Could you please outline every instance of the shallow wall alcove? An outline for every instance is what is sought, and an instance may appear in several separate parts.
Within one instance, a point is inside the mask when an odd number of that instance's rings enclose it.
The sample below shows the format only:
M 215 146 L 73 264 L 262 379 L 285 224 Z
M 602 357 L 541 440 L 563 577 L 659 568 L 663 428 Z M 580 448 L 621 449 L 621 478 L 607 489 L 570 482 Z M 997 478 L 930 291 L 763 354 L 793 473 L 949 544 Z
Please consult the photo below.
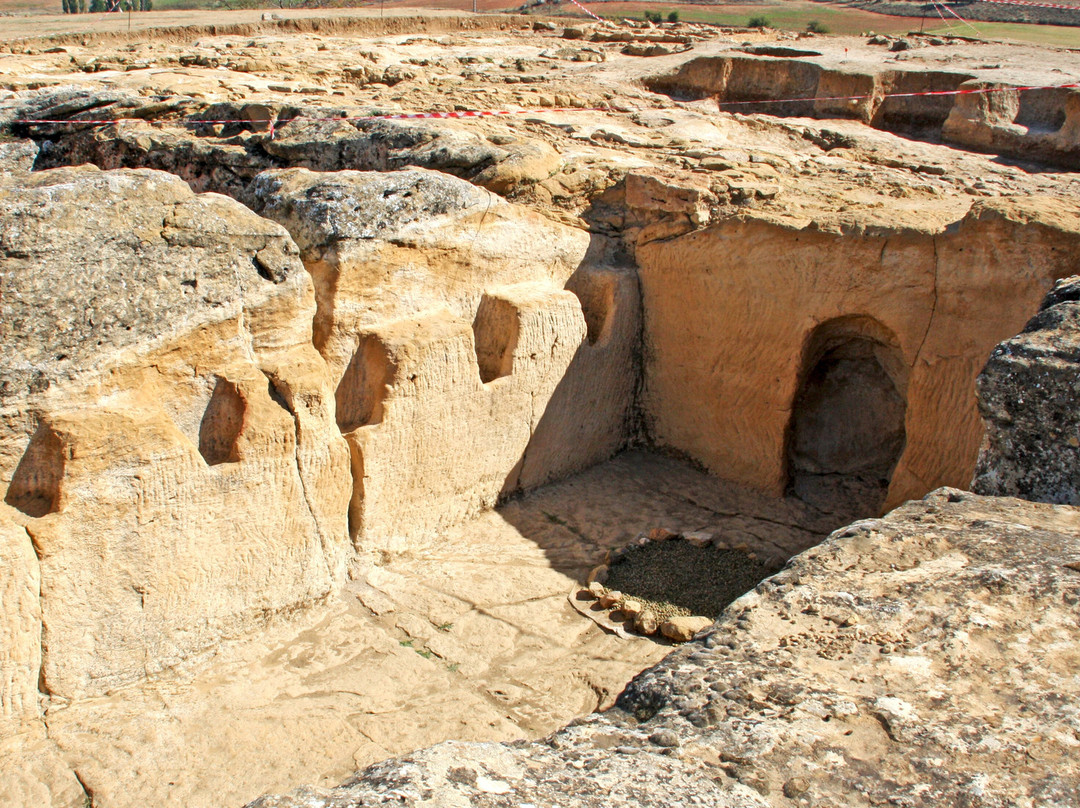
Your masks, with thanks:
M 200 423 L 199 436 L 199 450 L 208 466 L 239 462 L 238 441 L 240 434 L 243 430 L 246 405 L 243 397 L 235 384 L 223 378 L 218 378 L 209 402 Z
M 478 308 L 473 324 L 475 350 L 480 373 L 481 381 L 485 384 L 509 375 L 513 372 L 513 354 L 517 344 L 520 330 L 518 309 L 513 303 L 505 299 L 485 294 Z
M 51 427 L 43 423 L 36 430 L 15 470 L 4 498 L 5 502 L 30 517 L 38 518 L 57 511 L 59 506 L 60 494 L 65 465 L 62 441 Z
M 884 504 L 892 473 L 905 445 L 905 426 L 907 373 L 895 336 L 871 317 L 854 316 L 838 318 L 821 324 L 810 334 L 803 352 L 799 387 L 794 399 L 787 437 L 786 459 L 788 491 L 816 507 L 853 518 L 880 513 Z
M 335 395 L 337 424 L 342 433 L 351 432 L 360 427 L 380 423 L 383 415 L 383 403 L 388 385 L 392 383 L 396 368 L 385 343 L 375 334 L 364 334 L 360 339 L 356 349 L 336 389 Z
M 579 272 L 572 276 L 567 283 L 566 288 L 578 297 L 587 328 L 587 340 L 589 345 L 606 344 L 610 336 L 612 323 L 615 315 L 618 276 L 609 272 Z

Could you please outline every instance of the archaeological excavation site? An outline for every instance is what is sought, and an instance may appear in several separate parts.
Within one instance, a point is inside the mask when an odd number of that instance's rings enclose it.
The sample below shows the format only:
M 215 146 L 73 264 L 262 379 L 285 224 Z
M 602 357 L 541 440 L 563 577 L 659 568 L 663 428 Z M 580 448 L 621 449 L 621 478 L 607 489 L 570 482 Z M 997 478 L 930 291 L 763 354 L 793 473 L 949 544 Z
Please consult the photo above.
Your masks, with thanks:
M 16 808 L 354 808 L 379 805 L 495 808 L 1080 807 L 1080 51 L 1034 44 L 931 34 L 836 36 L 696 23 L 379 9 L 217 13 L 211 22 L 29 33 L 0 18 L 0 807 Z

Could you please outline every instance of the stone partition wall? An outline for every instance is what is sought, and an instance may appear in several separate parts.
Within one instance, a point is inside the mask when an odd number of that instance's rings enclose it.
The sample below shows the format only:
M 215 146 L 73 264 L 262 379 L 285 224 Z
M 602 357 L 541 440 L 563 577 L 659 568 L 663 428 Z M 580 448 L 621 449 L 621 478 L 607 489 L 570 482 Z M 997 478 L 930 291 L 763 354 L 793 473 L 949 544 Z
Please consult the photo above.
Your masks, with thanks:
M 1010 155 L 1025 161 L 1037 160 L 1070 168 L 1080 167 L 1080 90 L 1074 86 L 1048 87 L 1032 90 L 1017 85 L 1015 79 L 988 80 L 960 70 L 892 69 L 884 59 L 839 67 L 814 59 L 823 55 L 812 49 L 764 47 L 767 52 L 749 55 L 700 56 L 645 81 L 649 88 L 679 98 L 716 98 L 722 111 L 796 117 L 858 120 L 877 129 L 953 144 L 961 148 Z
M 639 299 L 634 271 L 605 263 L 603 247 L 585 232 L 559 224 L 449 175 L 418 169 L 386 173 L 347 171 L 322 174 L 298 168 L 261 173 L 249 193 L 255 209 L 288 228 L 314 281 L 318 303 L 313 337 L 335 380 L 339 426 L 351 449 L 354 482 L 349 527 L 357 547 L 406 547 L 411 541 L 428 539 L 494 505 L 501 498 L 585 468 L 608 458 L 629 441 L 638 375 Z
M 793 414 L 807 370 L 805 356 L 821 324 L 848 317 L 873 344 L 890 346 L 882 366 L 895 381 L 904 403 L 904 448 L 891 475 L 884 509 L 943 485 L 965 486 L 971 477 L 983 432 L 976 405 L 974 379 L 997 342 L 1020 329 L 1055 279 L 1076 273 L 1080 259 L 1080 208 L 1032 199 L 977 203 L 964 218 L 940 232 L 801 228 L 752 219 L 730 220 L 675 238 L 638 247 L 644 316 L 644 416 L 651 440 L 689 455 L 719 476 L 779 495 L 790 485 L 788 450 Z
M 321 599 L 342 580 L 348 551 L 347 506 L 350 494 L 348 450 L 334 423 L 333 390 L 325 364 L 312 345 L 314 289 L 285 230 L 223 196 L 194 194 L 178 177 L 147 170 L 105 172 L 82 166 L 8 177 L 1 181 L 0 266 L 5 281 L 0 341 L 11 348 L 0 357 L 0 489 L 5 558 L 0 587 L 7 619 L 2 702 L 5 714 L 36 707 L 36 690 L 68 698 L 93 696 L 142 678 L 258 626 L 267 615 Z

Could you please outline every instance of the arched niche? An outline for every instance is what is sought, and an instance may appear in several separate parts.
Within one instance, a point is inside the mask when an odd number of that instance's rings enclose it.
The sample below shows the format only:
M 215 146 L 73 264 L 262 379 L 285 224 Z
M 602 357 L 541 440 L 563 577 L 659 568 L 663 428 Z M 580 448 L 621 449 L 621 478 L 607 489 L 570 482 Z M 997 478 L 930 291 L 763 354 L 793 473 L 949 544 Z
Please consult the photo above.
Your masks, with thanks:
M 873 318 L 860 315 L 831 319 L 815 328 L 804 343 L 798 389 L 794 396 L 786 443 L 787 491 L 817 508 L 852 518 L 880 514 L 892 475 L 906 442 L 905 424 L 908 371 L 894 334 Z

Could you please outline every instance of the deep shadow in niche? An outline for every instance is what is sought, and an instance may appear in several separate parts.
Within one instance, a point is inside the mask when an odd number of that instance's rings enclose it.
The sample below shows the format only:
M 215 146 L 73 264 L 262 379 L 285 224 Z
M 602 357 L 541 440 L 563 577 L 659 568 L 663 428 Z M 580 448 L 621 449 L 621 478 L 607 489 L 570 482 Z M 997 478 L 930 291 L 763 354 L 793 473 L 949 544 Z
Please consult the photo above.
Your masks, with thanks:
M 794 402 L 787 443 L 788 492 L 819 509 L 853 519 L 881 513 L 892 474 L 905 445 L 905 426 L 907 370 L 893 334 L 873 319 L 861 316 L 836 319 L 819 326 L 811 336 L 804 352 L 800 387 Z
M 336 389 L 335 395 L 337 424 L 342 433 L 351 432 L 360 427 L 380 423 L 383 416 L 383 403 L 388 386 L 393 383 L 396 367 L 384 342 L 377 335 L 367 334 L 360 337 L 357 348 Z
M 246 406 L 245 401 L 235 384 L 223 378 L 219 378 L 200 423 L 199 440 L 199 451 L 208 465 L 212 466 L 239 461 L 238 440 L 243 429 Z
M 60 490 L 65 466 L 63 445 L 58 435 L 48 426 L 42 423 L 32 437 L 13 475 L 5 497 L 5 502 L 30 517 L 38 518 L 57 511 L 59 506 Z

